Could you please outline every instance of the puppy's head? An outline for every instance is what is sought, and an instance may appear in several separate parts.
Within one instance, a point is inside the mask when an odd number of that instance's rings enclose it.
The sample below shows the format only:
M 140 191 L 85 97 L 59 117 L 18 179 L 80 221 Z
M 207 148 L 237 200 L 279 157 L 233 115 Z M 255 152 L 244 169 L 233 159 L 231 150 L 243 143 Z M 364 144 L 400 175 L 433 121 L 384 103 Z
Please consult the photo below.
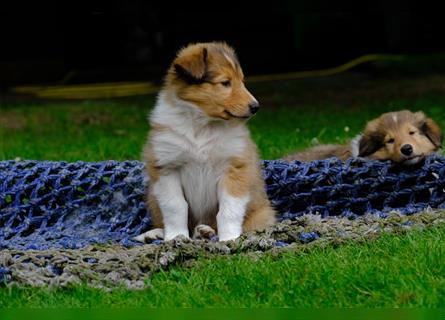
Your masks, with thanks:
M 172 88 L 180 99 L 191 103 L 198 107 L 211 118 L 227 120 L 236 119 L 247 119 L 257 112 L 259 108 L 259 103 L 247 89 L 244 84 L 244 76 L 234 50 L 225 43 L 213 42 L 211 43 L 200 43 L 190 45 L 180 50 L 170 68 L 166 78 L 166 86 Z
M 410 165 L 418 163 L 426 156 L 436 151 L 441 148 L 443 140 L 443 135 L 441 130 L 437 124 L 431 119 L 426 117 L 423 112 L 418 112 L 414 113 L 407 110 L 385 113 L 378 118 L 368 123 L 365 129 L 359 145 L 359 156 L 380 160 L 391 160 L 397 163 Z

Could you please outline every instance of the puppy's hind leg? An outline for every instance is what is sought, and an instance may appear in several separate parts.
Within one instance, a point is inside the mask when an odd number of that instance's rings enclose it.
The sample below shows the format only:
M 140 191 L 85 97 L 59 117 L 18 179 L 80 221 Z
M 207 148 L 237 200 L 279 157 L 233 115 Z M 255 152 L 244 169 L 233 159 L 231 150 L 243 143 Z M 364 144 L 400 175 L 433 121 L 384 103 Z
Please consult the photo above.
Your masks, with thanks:
M 155 228 L 137 236 L 133 238 L 133 240 L 144 243 L 146 243 L 150 242 L 154 240 L 163 240 L 164 238 L 164 229 L 162 228 Z
M 268 202 L 264 201 L 264 204 L 260 206 L 256 205 L 248 209 L 243 225 L 243 232 L 254 231 L 261 231 L 272 225 L 276 222 L 275 211 L 273 210 Z
M 210 239 L 215 236 L 216 236 L 216 232 L 211 226 L 204 224 L 200 224 L 196 226 L 194 230 L 193 237 L 195 239 Z

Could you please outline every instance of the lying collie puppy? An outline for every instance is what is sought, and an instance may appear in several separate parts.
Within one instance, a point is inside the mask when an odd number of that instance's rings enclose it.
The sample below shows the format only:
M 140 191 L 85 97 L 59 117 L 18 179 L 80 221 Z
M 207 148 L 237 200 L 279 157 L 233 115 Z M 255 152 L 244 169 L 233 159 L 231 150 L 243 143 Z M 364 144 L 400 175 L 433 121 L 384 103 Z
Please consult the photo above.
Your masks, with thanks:
M 355 138 L 348 145 L 322 145 L 314 147 L 304 151 L 286 156 L 285 160 L 291 161 L 294 160 L 307 161 L 324 159 L 334 157 L 345 160 L 351 157 L 362 157 L 370 159 L 383 160 L 390 160 L 398 164 L 412 165 L 420 162 L 426 156 L 437 151 L 441 148 L 443 140 L 443 135 L 441 130 L 437 124 L 431 119 L 426 117 L 423 112 L 418 112 L 414 113 L 407 110 L 385 113 L 378 118 L 373 120 L 368 123 L 363 133 Z
M 245 88 L 243 72 L 233 49 L 224 43 L 194 43 L 180 50 L 168 71 L 164 84 L 150 117 L 151 130 L 144 151 L 145 164 L 150 178 L 150 186 L 148 192 L 148 205 L 151 212 L 154 229 L 134 238 L 142 242 L 157 238 L 169 240 L 181 235 L 188 237 L 192 234 L 196 237 L 208 237 L 214 235 L 216 229 L 220 242 L 237 238 L 245 231 L 261 230 L 275 223 L 275 213 L 270 204 L 265 192 L 265 186 L 255 145 L 245 124 L 259 109 L 259 104 L 252 94 Z

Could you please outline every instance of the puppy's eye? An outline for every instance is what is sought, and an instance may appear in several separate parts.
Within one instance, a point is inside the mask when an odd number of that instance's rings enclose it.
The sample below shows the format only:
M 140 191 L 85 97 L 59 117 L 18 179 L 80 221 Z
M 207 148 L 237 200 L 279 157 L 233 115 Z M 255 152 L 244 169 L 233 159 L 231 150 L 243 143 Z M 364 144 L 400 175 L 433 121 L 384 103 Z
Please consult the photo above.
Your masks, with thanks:
M 225 87 L 230 87 L 231 85 L 231 81 L 229 80 L 224 80 L 226 81 L 222 81 L 221 84 Z
M 417 132 L 413 131 L 410 131 L 409 134 L 411 135 L 413 135 Z
M 388 140 L 387 143 L 390 144 L 394 143 L 395 140 L 392 138 Z

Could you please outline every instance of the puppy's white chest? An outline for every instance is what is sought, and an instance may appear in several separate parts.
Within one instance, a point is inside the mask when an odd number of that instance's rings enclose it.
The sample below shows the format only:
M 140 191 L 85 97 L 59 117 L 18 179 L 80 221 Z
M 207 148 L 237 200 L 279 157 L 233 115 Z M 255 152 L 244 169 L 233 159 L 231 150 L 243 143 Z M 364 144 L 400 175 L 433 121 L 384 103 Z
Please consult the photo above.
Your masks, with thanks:
M 177 146 L 182 149 L 181 155 L 178 160 L 181 164 L 178 168 L 180 175 L 181 183 L 185 198 L 189 206 L 190 212 L 199 220 L 204 217 L 215 214 L 218 209 L 218 185 L 223 176 L 231 157 L 241 154 L 246 146 L 245 137 L 222 130 L 220 131 L 213 131 L 203 132 L 202 135 L 183 137 L 188 141 Z
M 226 152 L 224 152 L 224 148 L 220 146 L 220 140 L 216 137 L 212 137 L 200 136 L 193 139 L 189 139 L 189 147 L 188 152 L 190 157 L 193 162 L 204 163 L 209 163 L 216 162 L 216 159 L 223 157 Z
M 175 132 L 169 133 L 159 139 L 156 148 L 160 155 L 159 160 L 170 162 L 171 165 L 180 167 L 189 163 L 198 164 L 203 164 L 214 167 L 226 162 L 232 157 L 242 154 L 246 146 L 246 138 L 241 129 L 235 128 L 231 130 L 224 128 L 213 128 L 199 131 L 198 133 L 192 131 L 188 132 Z
M 183 166 L 179 169 L 182 188 L 185 198 L 189 206 L 190 212 L 199 220 L 203 217 L 216 213 L 218 206 L 218 184 L 222 176 L 224 168 L 223 166 L 216 166 L 212 163 L 199 162 L 190 162 Z

